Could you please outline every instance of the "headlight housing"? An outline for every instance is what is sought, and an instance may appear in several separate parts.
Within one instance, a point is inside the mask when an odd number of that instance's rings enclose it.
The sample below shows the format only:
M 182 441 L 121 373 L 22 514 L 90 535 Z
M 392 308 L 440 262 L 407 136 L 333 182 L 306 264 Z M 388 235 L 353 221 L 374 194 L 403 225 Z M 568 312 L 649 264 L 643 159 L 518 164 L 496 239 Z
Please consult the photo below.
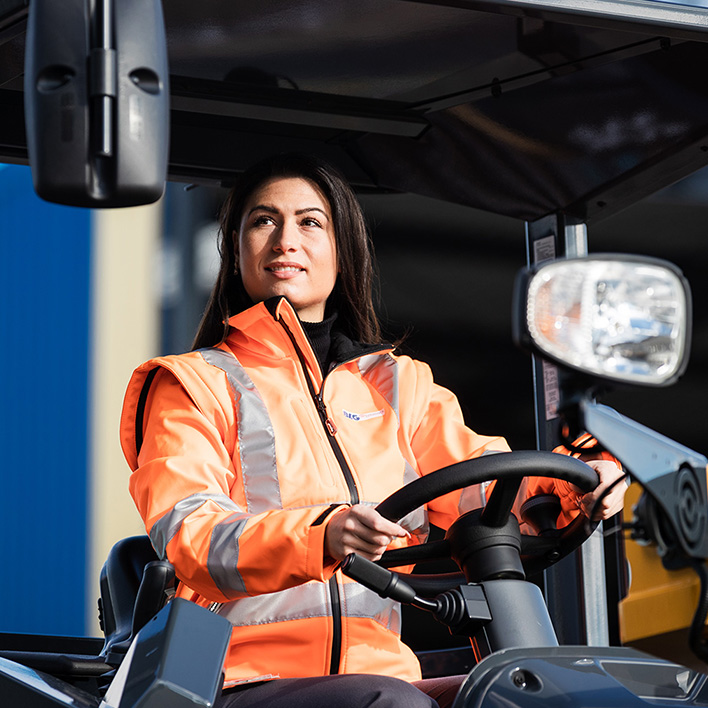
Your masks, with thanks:
M 642 257 L 611 254 L 559 260 L 523 271 L 518 275 L 514 335 L 517 342 L 560 364 L 599 378 L 652 386 L 663 386 L 674 382 L 685 370 L 690 342 L 691 299 L 688 283 L 677 268 L 668 262 Z

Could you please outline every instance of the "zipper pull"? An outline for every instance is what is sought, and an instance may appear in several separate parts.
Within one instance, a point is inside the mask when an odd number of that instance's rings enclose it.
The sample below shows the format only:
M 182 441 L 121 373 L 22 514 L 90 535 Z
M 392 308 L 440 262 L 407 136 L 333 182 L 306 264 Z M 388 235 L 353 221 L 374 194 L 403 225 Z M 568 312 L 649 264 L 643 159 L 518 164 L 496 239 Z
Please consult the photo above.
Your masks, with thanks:
M 321 394 L 321 393 L 316 395 L 316 400 L 317 408 L 327 430 L 331 436 L 335 436 L 337 432 L 337 428 L 333 420 L 329 416 Z

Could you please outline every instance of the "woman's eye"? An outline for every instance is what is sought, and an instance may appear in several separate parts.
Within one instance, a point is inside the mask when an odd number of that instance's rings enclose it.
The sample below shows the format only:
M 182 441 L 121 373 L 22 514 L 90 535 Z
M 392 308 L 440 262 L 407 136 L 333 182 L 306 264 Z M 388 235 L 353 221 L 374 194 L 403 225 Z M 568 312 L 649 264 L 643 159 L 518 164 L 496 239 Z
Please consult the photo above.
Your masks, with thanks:
M 260 215 L 255 218 L 253 222 L 255 226 L 269 225 L 275 223 L 272 217 L 268 215 Z
M 303 218 L 302 225 L 309 227 L 321 227 L 321 225 L 316 219 L 309 217 L 308 217 L 304 219 Z

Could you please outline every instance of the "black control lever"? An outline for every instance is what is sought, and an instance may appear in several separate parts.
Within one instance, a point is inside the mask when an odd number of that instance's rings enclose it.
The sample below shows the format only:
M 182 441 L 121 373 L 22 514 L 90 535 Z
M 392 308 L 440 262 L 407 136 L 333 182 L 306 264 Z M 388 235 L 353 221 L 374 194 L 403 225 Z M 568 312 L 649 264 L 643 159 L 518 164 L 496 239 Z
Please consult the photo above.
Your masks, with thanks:
M 406 583 L 395 573 L 353 553 L 347 556 L 341 566 L 342 572 L 382 597 L 407 603 L 430 612 L 441 622 L 449 627 L 452 633 L 471 636 L 492 619 L 482 585 L 467 584 L 441 594 L 432 600 L 419 597 L 413 588 Z
M 344 560 L 341 567 L 342 572 L 384 598 L 390 598 L 400 602 L 411 604 L 426 609 L 434 610 L 437 606 L 435 602 L 418 597 L 412 587 L 399 578 L 396 574 L 358 555 L 351 553 Z

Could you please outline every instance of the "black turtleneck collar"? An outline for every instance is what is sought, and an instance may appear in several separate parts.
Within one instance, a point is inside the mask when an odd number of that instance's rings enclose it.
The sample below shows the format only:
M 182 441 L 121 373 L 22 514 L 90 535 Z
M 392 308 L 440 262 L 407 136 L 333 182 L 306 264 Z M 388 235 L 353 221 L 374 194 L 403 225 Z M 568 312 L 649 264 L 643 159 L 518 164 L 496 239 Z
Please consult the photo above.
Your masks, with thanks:
M 332 341 L 332 327 L 337 318 L 337 312 L 334 312 L 320 322 L 301 322 L 303 328 L 311 344 L 322 371 L 323 375 L 327 372 L 329 364 L 331 360 L 330 354 Z
M 372 344 L 365 344 L 352 340 L 335 325 L 338 317 L 338 313 L 333 304 L 328 302 L 325 311 L 325 317 L 323 321 L 310 323 L 299 320 L 312 347 L 324 376 L 332 364 L 342 362 L 369 353 L 374 353 L 383 349 L 394 349 L 393 345 L 384 342 Z M 276 313 L 278 305 L 282 299 L 288 299 L 281 296 L 274 296 L 264 301 L 264 305 L 274 318 L 278 320 Z

